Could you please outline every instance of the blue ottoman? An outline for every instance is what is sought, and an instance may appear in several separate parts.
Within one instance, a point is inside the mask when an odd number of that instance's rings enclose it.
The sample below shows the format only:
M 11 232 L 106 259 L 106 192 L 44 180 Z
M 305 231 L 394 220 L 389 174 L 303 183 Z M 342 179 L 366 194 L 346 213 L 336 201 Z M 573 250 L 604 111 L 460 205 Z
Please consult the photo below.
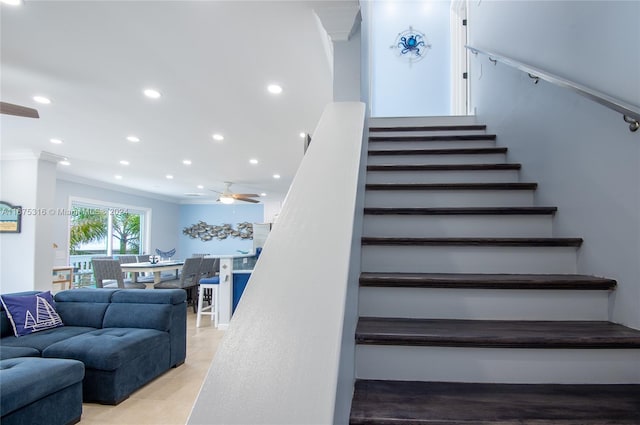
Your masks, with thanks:
M 43 424 L 54 425 L 62 425 L 79 423 L 82 413 L 82 382 L 84 375 L 84 365 L 81 361 L 62 359 L 53 359 L 29 357 L 0 360 L 0 382 L 2 382 L 2 391 L 0 391 L 0 422 L 5 425 Z

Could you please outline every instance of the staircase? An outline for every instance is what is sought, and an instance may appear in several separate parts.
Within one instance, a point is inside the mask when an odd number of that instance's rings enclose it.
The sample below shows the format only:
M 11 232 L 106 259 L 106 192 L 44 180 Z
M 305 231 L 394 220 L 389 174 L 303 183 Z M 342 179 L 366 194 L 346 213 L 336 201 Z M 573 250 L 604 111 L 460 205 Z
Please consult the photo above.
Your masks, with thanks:
M 536 183 L 519 181 L 520 164 L 506 162 L 507 148 L 494 146 L 496 138 L 470 117 L 444 117 L 440 118 L 372 120 L 370 129 L 359 298 L 359 320 L 356 332 L 356 381 L 350 420 L 354 424 L 640 424 L 640 332 L 608 321 L 608 295 L 616 288 L 615 280 L 577 274 L 577 254 L 583 239 L 553 237 L 554 206 L 534 206 Z

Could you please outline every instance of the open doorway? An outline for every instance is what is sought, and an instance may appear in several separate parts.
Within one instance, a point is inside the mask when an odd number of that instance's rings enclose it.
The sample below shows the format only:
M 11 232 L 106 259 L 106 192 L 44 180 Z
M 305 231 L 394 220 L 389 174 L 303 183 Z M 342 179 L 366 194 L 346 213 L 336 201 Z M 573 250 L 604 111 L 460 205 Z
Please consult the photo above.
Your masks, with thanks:
M 467 53 L 464 46 L 467 41 L 466 10 L 466 0 L 381 0 L 370 3 L 370 32 L 371 84 L 370 88 L 371 116 L 378 117 L 465 115 L 467 111 Z

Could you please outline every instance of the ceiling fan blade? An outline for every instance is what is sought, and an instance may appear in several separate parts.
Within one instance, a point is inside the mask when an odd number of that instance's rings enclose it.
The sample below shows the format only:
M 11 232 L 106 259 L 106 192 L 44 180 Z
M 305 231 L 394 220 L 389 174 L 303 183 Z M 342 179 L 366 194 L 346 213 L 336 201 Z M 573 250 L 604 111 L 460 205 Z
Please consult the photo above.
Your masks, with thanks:
M 237 193 L 239 194 L 234 194 L 234 196 L 249 197 L 257 197 L 261 196 L 257 194 L 253 194 Z
M 0 102 L 0 113 L 5 114 L 23 117 L 34 118 L 39 118 L 39 112 L 35 109 L 13 104 L 4 102 Z
M 238 196 L 239 195 L 233 195 L 233 198 L 237 200 L 246 202 L 255 203 L 259 203 L 259 201 L 251 198 Z

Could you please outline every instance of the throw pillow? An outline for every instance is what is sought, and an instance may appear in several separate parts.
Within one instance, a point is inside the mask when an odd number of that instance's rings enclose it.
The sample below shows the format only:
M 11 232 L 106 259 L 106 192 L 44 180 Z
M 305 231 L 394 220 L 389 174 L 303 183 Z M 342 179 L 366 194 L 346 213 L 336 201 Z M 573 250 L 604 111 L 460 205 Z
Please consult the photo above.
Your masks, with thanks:
M 50 291 L 45 291 L 38 294 L 25 296 L 13 295 L 1 295 L 0 299 L 11 323 L 16 337 L 27 335 L 36 332 L 61 326 L 63 326 L 63 322 L 55 309 L 55 303 Z

